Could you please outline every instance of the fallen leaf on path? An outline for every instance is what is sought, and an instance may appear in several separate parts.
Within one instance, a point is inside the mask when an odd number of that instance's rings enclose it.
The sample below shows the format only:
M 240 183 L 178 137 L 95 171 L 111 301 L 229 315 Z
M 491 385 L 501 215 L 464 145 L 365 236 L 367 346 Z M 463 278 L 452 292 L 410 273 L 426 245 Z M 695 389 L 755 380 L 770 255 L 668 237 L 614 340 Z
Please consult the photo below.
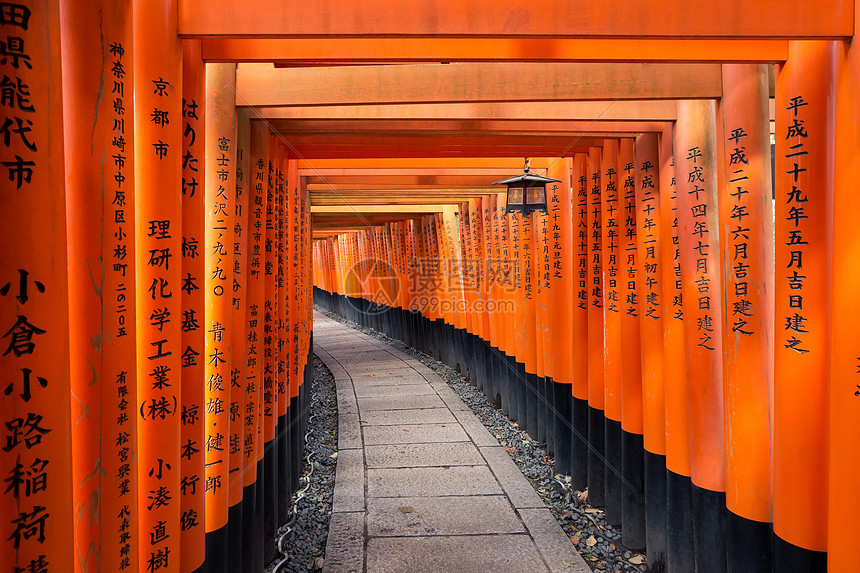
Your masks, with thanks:
M 645 557 L 642 555 L 637 555 L 628 560 L 630 563 L 636 565 L 644 564 L 645 562 Z
M 590 547 L 592 547 L 596 545 L 597 544 L 597 540 L 594 536 L 590 536 L 586 541 L 586 545 Z
M 398 509 L 401 513 L 406 514 L 415 512 L 414 508 L 410 506 L 402 506 L 398 507 Z

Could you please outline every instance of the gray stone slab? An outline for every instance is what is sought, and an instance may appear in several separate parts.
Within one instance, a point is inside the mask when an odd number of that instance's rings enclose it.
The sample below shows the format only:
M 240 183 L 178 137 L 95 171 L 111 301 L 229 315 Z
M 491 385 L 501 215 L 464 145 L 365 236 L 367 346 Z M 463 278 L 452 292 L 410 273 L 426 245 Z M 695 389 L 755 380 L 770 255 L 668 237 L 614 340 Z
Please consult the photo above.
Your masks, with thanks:
M 444 402 L 452 411 L 455 410 L 467 411 L 471 414 L 471 410 L 454 391 L 446 383 L 431 383 L 431 386 L 437 393 Z
M 485 463 L 483 458 L 475 446 L 470 442 L 457 442 L 453 443 L 430 443 L 383 445 L 365 446 L 365 458 L 367 468 L 398 468 L 436 466 L 461 466 L 480 465 Z
M 414 573 L 418 572 L 471 573 L 535 573 L 547 571 L 535 546 L 528 535 L 506 535 L 434 537 L 375 538 L 367 542 L 366 573 Z
M 352 364 L 340 362 L 353 378 L 374 378 L 395 377 L 399 376 L 406 377 L 406 376 L 421 377 L 414 369 L 408 366 L 396 366 L 396 367 L 362 363 L 354 363 Z
M 591 573 L 591 570 L 572 544 L 568 535 L 564 532 L 548 509 L 544 507 L 540 509 L 523 509 L 518 511 L 536 545 L 552 573 Z
M 487 466 L 455 466 L 446 468 L 433 467 L 421 468 L 367 469 L 367 497 L 408 497 L 458 495 L 486 495 L 502 493 L 501 489 Z
M 365 512 L 356 513 L 333 513 L 330 520 L 329 531 L 325 549 L 325 558 L 323 568 L 323 573 L 362 573 L 364 569 L 364 526 Z
M 358 400 L 358 407 L 364 412 L 378 410 L 399 410 L 421 408 L 445 408 L 446 404 L 438 395 L 432 394 L 402 394 L 397 396 L 391 396 L 363 397 Z
M 333 512 L 353 512 L 365 510 L 364 493 L 364 481 L 365 475 L 363 450 L 357 449 L 338 450 L 334 491 L 333 495 Z
M 352 388 L 351 384 L 346 388 L 337 388 L 337 397 L 338 411 L 339 415 L 348 414 L 358 414 L 358 406 L 353 388 Z
M 365 445 L 403 444 L 414 443 L 439 443 L 468 441 L 470 439 L 460 424 L 430 424 L 408 425 L 374 426 L 364 426 L 363 431 Z
M 531 485 L 507 453 L 499 446 L 493 447 L 482 447 L 480 450 L 507 495 L 516 509 L 531 508 L 545 508 L 544 504 Z
M 340 413 L 338 423 L 338 450 L 351 449 L 359 449 L 363 447 L 361 429 L 359 421 L 359 417 L 357 413 L 348 414 Z
M 368 500 L 367 522 L 367 532 L 369 537 L 390 536 L 413 536 L 522 533 L 526 530 L 505 496 L 465 496 L 457 497 L 375 498 Z
M 394 410 L 361 412 L 361 422 L 368 425 L 417 424 L 440 423 L 456 423 L 456 419 L 448 408 L 427 408 L 429 409 L 405 410 Z
M 479 446 L 489 446 L 487 447 L 499 446 L 499 442 L 486 428 L 471 411 L 459 410 L 452 410 L 453 414 L 474 443 Z
M 417 384 L 395 385 L 397 384 L 375 385 L 361 385 L 355 388 L 355 394 L 360 399 L 364 398 L 407 395 L 405 396 L 430 395 L 436 395 L 436 391 L 428 384 L 424 383 L 417 383 Z
M 380 376 L 354 375 L 352 378 L 355 387 L 380 386 L 415 385 L 427 385 L 426 380 L 416 375 Z

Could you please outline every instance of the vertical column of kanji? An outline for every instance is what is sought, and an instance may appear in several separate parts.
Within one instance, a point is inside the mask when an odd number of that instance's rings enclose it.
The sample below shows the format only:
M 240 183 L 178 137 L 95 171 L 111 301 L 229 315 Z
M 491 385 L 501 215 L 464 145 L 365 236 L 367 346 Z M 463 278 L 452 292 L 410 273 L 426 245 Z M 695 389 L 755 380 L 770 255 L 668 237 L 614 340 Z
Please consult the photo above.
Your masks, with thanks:
M 266 538 L 273 536 L 277 528 L 277 471 L 276 450 L 273 443 L 275 434 L 277 351 L 278 347 L 276 285 L 277 258 L 276 237 L 277 230 L 276 167 L 279 156 L 278 142 L 269 132 L 267 149 L 269 150 L 266 171 L 265 230 L 264 235 L 264 305 L 262 311 L 264 342 L 262 408 L 262 441 L 260 455 L 263 464 L 264 482 L 263 497 L 263 533 Z M 269 563 L 274 557 L 274 548 L 269 544 L 264 544 L 264 562 Z
M 498 404 L 501 399 L 501 390 L 502 384 L 500 378 L 498 342 L 498 335 L 500 330 L 495 305 L 498 298 L 498 268 L 496 252 L 496 231 L 498 224 L 496 205 L 497 197 L 495 193 L 487 196 L 487 201 L 485 213 L 485 246 L 487 265 L 487 300 L 493 302 L 488 311 L 490 330 L 490 335 L 488 339 L 491 376 L 492 382 L 490 400 Z
M 182 284 L 181 273 L 181 161 L 182 157 L 181 84 L 182 50 L 177 35 L 177 9 L 175 1 L 156 5 L 135 0 L 133 6 L 135 153 L 135 204 L 137 309 L 137 387 L 139 423 L 138 443 L 139 511 L 139 561 L 141 570 L 180 571 L 181 510 L 180 467 L 181 343 L 180 321 Z
M 544 389 L 546 385 L 546 377 L 544 340 L 542 331 L 543 319 L 542 301 L 543 289 L 542 275 L 543 257 L 542 251 L 543 247 L 542 238 L 540 231 L 540 212 L 532 212 L 528 217 L 531 224 L 532 268 L 531 266 L 532 291 L 534 302 L 534 328 L 533 335 L 535 339 L 535 368 L 536 374 L 533 387 L 529 387 L 529 392 L 532 396 L 537 428 L 535 434 L 539 442 L 547 442 L 547 423 L 545 418 Z
M 243 451 L 245 432 L 245 407 L 248 394 L 246 390 L 246 351 L 248 331 L 246 315 L 246 304 L 248 273 L 249 186 L 250 170 L 250 130 L 249 113 L 246 108 L 239 108 L 237 112 L 234 218 L 232 251 L 233 255 L 233 276 L 231 304 L 231 344 L 232 362 L 230 374 L 229 441 L 228 525 L 231 548 L 228 567 L 231 571 L 242 570 L 243 532 L 246 526 L 245 513 L 247 506 L 244 500 L 245 485 L 243 475 L 248 469 L 247 459 Z
M 632 138 L 621 139 L 619 153 L 619 172 L 623 181 L 620 192 L 621 200 L 620 211 L 620 275 L 621 338 L 623 345 L 621 354 L 622 434 L 621 438 L 622 506 L 622 541 L 626 547 L 645 549 L 644 446 L 643 396 L 640 341 L 640 314 L 639 285 L 644 279 L 637 263 L 638 256 L 634 142 Z
M 534 432 L 536 421 L 533 415 L 530 419 L 528 412 L 528 385 L 525 367 L 526 362 L 531 363 L 527 355 L 527 317 L 524 311 L 525 303 L 523 285 L 523 262 L 522 227 L 524 216 L 521 212 L 514 212 L 509 215 L 511 228 L 509 233 L 512 276 L 511 286 L 512 290 L 513 332 L 514 336 L 513 347 L 515 354 L 515 360 L 514 365 L 516 369 L 514 374 L 517 406 L 517 417 L 520 427 L 526 432 Z
M 548 218 L 546 213 L 538 211 L 532 213 L 533 229 L 535 236 L 537 293 L 536 308 L 538 315 L 536 319 L 538 342 L 537 358 L 541 366 L 539 370 L 537 409 L 539 427 L 543 427 L 543 433 L 549 453 L 554 454 L 555 442 L 552 395 L 550 390 L 552 381 L 552 349 L 550 337 L 552 322 L 550 303 L 550 267 Z
M 549 252 L 551 266 L 550 275 L 550 302 L 553 316 L 551 338 L 553 361 L 553 373 L 554 431 L 556 443 L 555 458 L 557 471 L 569 475 L 571 471 L 571 409 L 573 373 L 573 356 L 572 351 L 574 291 L 573 286 L 574 260 L 573 201 L 571 183 L 571 171 L 572 163 L 570 158 L 557 158 L 547 171 L 547 176 L 562 182 L 547 184 Z
M 229 557 L 226 523 L 228 519 L 230 376 L 233 358 L 231 321 L 233 273 L 232 254 L 235 201 L 236 125 L 235 98 L 235 64 L 206 64 L 205 138 L 205 225 L 203 246 L 205 269 L 204 291 L 205 369 L 205 520 L 207 560 L 215 570 L 226 570 Z
M 606 461 L 605 488 L 606 519 L 608 523 L 619 526 L 621 522 L 621 440 L 622 436 L 621 423 L 621 315 L 624 305 L 619 300 L 621 274 L 619 230 L 623 221 L 623 212 L 620 208 L 619 173 L 619 140 L 607 139 L 604 143 L 601 159 L 601 201 L 603 225 L 602 230 L 602 248 L 604 281 L 603 302 L 605 324 L 603 333 L 604 357 L 605 434 L 604 453 Z
M 511 411 L 511 383 L 508 365 L 510 360 L 508 347 L 509 327 L 506 313 L 502 302 L 506 296 L 507 264 L 506 256 L 507 248 L 507 219 L 505 212 L 506 194 L 500 193 L 495 195 L 496 201 L 494 205 L 493 228 L 493 249 L 496 267 L 494 276 L 496 289 L 494 299 L 496 303 L 494 314 L 496 321 L 496 345 L 498 349 L 496 356 L 498 368 L 495 372 L 495 377 L 499 385 L 502 411 L 505 415 L 516 417 L 516 410 Z
M 245 513 L 243 519 L 242 563 L 251 571 L 262 567 L 263 556 L 262 543 L 262 494 L 263 480 L 258 477 L 258 464 L 262 458 L 261 423 L 264 357 L 265 348 L 264 341 L 264 271 L 266 262 L 264 253 L 267 200 L 266 182 L 269 151 L 267 128 L 263 122 L 253 120 L 250 124 L 250 174 L 248 186 L 249 201 L 248 210 L 248 268 L 245 300 L 247 339 L 244 382 L 246 390 L 246 399 L 243 417 L 243 455 L 247 467 L 243 481 L 246 493 Z
M 459 204 L 459 217 L 461 228 L 461 233 L 463 286 L 465 308 L 466 332 L 464 336 L 465 352 L 470 382 L 475 386 L 477 368 L 474 343 L 478 327 L 477 323 L 478 317 L 476 309 L 477 290 L 476 277 L 473 226 L 475 216 L 474 210 L 470 208 L 470 202 L 466 201 Z
M 576 490 L 583 491 L 587 486 L 588 450 L 588 339 L 589 278 L 588 267 L 589 259 L 588 192 L 588 155 L 583 153 L 578 153 L 573 158 L 571 176 L 573 206 L 571 228 L 573 232 L 572 247 L 574 252 L 572 272 L 574 283 L 574 300 L 572 314 L 571 352 L 573 361 L 572 404 L 571 470 L 571 485 Z
M 773 364 L 773 241 L 767 68 L 763 65 L 725 64 L 723 68 L 722 129 L 725 140 L 725 180 L 720 182 L 720 214 L 726 277 L 726 322 L 724 326 L 726 371 L 725 392 L 726 487 L 728 514 L 728 557 L 731 569 L 771 572 L 772 462 L 771 440 Z
M 484 387 L 484 393 L 491 401 L 495 402 L 497 385 L 494 378 L 494 355 L 493 342 L 495 330 L 495 322 L 491 311 L 492 305 L 489 301 L 493 300 L 494 268 L 492 261 L 491 237 L 492 233 L 492 212 L 491 205 L 494 195 L 483 195 L 481 199 L 481 241 L 482 275 L 481 294 L 484 306 L 483 321 L 484 360 L 486 375 Z
M 531 216 L 520 214 L 520 275 L 521 305 L 518 311 L 523 317 L 521 325 L 524 361 L 525 391 L 525 405 L 526 425 L 531 436 L 537 438 L 538 430 L 540 424 L 537 418 L 537 385 L 538 381 L 537 368 L 536 320 L 535 289 L 535 258 L 533 225 Z
M 699 570 L 722 570 L 726 569 L 723 380 L 721 318 L 723 305 L 719 247 L 717 169 L 715 130 L 715 103 L 711 101 L 679 101 L 674 146 L 678 150 L 680 173 L 677 202 L 683 302 L 688 319 L 685 323 L 685 349 L 690 397 L 690 438 L 693 446 L 691 461 L 693 527 L 696 565 Z
M 124 215 L 134 203 L 132 146 L 123 136 L 133 134 L 133 117 L 126 113 L 125 85 L 131 94 L 131 42 L 131 2 L 106 3 L 94 1 L 77 4 L 60 3 L 63 78 L 63 105 L 68 236 L 70 321 L 70 385 L 73 396 L 71 437 L 73 454 L 75 571 L 96 571 L 100 563 L 117 572 L 137 565 L 136 543 L 133 552 L 131 539 L 137 537 L 136 518 L 123 522 L 125 512 L 137 515 L 134 442 L 136 419 L 134 401 L 129 402 L 128 386 L 134 386 L 135 364 L 134 309 L 133 301 L 134 265 L 130 263 L 134 253 L 133 232 L 122 221 L 115 222 L 115 210 Z M 8 76 L 4 84 L 4 101 L 14 111 L 27 111 L 15 99 L 9 100 L 6 92 L 11 86 Z M 13 116 L 5 122 L 4 133 L 26 134 Z M 100 87 L 106 76 L 111 87 L 110 97 L 100 97 Z M 102 187 L 102 201 L 95 201 L 91 191 Z M 92 35 L 93 25 L 103 30 L 103 35 Z M 48 465 L 31 475 L 48 474 Z M 111 438 L 100 441 L 100 434 Z
M 277 479 L 278 497 L 276 527 L 288 520 L 289 504 L 289 492 L 293 485 L 291 473 L 293 469 L 290 457 L 291 434 L 287 416 L 288 399 L 290 378 L 288 364 L 292 354 L 291 341 L 290 304 L 293 285 L 288 282 L 287 272 L 289 231 L 287 217 L 288 204 L 286 180 L 286 149 L 282 143 L 278 142 L 277 147 L 278 152 L 275 167 L 276 232 L 276 257 L 275 286 L 277 337 L 274 399 L 275 397 L 275 448 L 277 452 Z
M 832 150 L 835 128 L 835 44 L 831 42 L 791 42 L 787 63 L 778 71 L 776 87 L 775 299 L 774 446 L 773 516 L 774 522 L 774 570 L 790 572 L 826 570 L 827 504 L 817 496 L 796 496 L 796 491 L 814 491 L 828 480 L 828 453 L 822 445 L 828 442 L 831 330 L 831 296 L 833 196 L 835 162 Z
M 487 375 L 484 357 L 484 335 L 485 312 L 482 292 L 485 273 L 481 231 L 483 219 L 480 196 L 469 200 L 469 225 L 471 250 L 469 263 L 474 287 L 472 315 L 474 334 L 472 342 L 475 375 L 473 380 L 479 390 L 483 390 Z
M 837 44 L 836 59 L 836 115 L 840 120 L 836 127 L 835 148 L 833 275 L 833 304 L 840 311 L 833 314 L 833 332 L 840 334 L 832 339 L 830 414 L 828 565 L 833 572 L 848 572 L 855 566 L 857 535 L 852 526 L 860 509 L 860 490 L 856 486 L 860 446 L 860 363 L 855 337 L 845 334 L 853 331 L 856 317 L 860 315 L 857 263 L 859 259 L 855 216 L 858 211 L 856 183 L 860 178 L 860 135 L 857 131 L 857 95 L 860 91 L 860 51 L 856 42 Z M 855 10 L 855 30 L 860 30 L 860 11 Z
M 0 231 L 4 252 L 0 266 L 0 369 L 3 373 L 0 418 L 2 425 L 0 464 L 4 486 L 2 502 L 2 545 L 0 565 L 6 571 L 70 569 L 74 554 L 73 537 L 72 466 L 70 440 L 69 295 L 67 288 L 66 204 L 64 180 L 62 100 L 61 84 L 59 10 L 56 2 L 30 1 L 0 3 L 0 68 L 4 109 L 3 140 L 0 156 L 5 183 L 0 194 L 0 206 L 6 219 Z
M 641 539 L 649 549 L 654 538 L 655 549 L 663 548 L 655 554 L 657 570 L 665 570 L 666 501 L 665 494 L 665 422 L 664 409 L 665 399 L 663 375 L 663 306 L 661 244 L 661 223 L 658 134 L 645 133 L 637 136 L 635 142 L 634 175 L 635 212 L 637 230 L 636 239 L 637 252 L 636 256 L 640 338 L 641 351 L 642 419 L 644 458 L 643 462 L 644 492 L 646 507 L 645 521 L 646 529 Z
M 182 306 L 181 331 L 182 364 L 181 377 L 182 382 L 180 475 L 181 545 L 181 571 L 186 572 L 196 571 L 205 560 L 205 531 L 203 526 L 205 502 L 204 490 L 205 474 L 205 459 L 201 451 L 205 442 L 205 425 L 203 414 L 205 399 L 204 386 L 205 362 L 201 356 L 205 347 L 204 318 L 204 289 L 200 288 L 205 274 L 204 253 L 205 213 L 205 201 L 201 169 L 204 157 L 205 99 L 205 65 L 202 59 L 200 42 L 196 40 L 183 41 L 183 105 L 182 114 L 183 136 L 182 175 L 182 278 L 181 298 Z
M 285 270 L 287 280 L 285 294 L 287 298 L 287 327 L 286 331 L 288 352 L 286 376 L 289 380 L 288 392 L 284 397 L 285 407 L 289 408 L 285 421 L 289 426 L 289 430 L 292 458 L 289 462 L 294 487 L 298 487 L 301 465 L 303 443 L 302 439 L 303 433 L 299 397 L 301 388 L 304 345 L 302 336 L 304 272 L 303 259 L 304 245 L 302 201 L 302 193 L 298 173 L 298 160 L 291 160 L 286 163 L 285 210 L 285 229 L 286 233 Z
M 684 319 L 681 276 L 680 235 L 678 217 L 673 128 L 667 123 L 660 137 L 659 166 L 660 225 L 662 230 L 660 239 L 663 289 L 663 376 L 665 403 L 665 416 L 666 472 L 648 467 L 648 481 L 656 487 L 645 487 L 649 502 L 653 494 L 666 499 L 666 518 L 655 514 L 649 503 L 648 560 L 667 565 L 669 571 L 694 569 L 691 502 L 689 397 L 684 346 Z M 660 477 L 665 474 L 665 496 L 659 491 Z M 656 466 L 658 461 L 649 456 L 645 459 Z M 649 527 L 655 521 L 659 522 L 653 527 Z M 666 537 L 659 537 L 664 530 Z
M 588 340 L 588 438 L 589 442 L 588 463 L 588 500 L 591 505 L 599 507 L 605 504 L 605 476 L 606 468 L 603 454 L 605 441 L 604 386 L 604 260 L 602 252 L 602 228 L 603 224 L 601 178 L 601 148 L 592 147 L 588 154 L 588 174 L 591 181 L 588 201 L 589 255 L 588 271 L 589 279 Z

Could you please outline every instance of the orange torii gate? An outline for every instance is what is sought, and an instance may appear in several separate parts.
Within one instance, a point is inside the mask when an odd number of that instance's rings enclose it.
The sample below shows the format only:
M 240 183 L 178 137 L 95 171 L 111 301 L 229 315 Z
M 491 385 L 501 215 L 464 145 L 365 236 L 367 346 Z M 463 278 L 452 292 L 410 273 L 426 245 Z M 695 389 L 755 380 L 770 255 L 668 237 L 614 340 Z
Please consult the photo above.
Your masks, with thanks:
M 392 0 L 345 7 L 323 0 L 288 5 L 264 0 L 225 0 L 216 11 L 199 0 L 176 0 L 154 7 L 145 2 L 16 0 L 0 3 L 4 109 L 3 261 L 0 267 L 2 362 L 0 469 L 4 477 L 2 567 L 13 570 L 127 571 L 261 570 L 275 555 L 270 539 L 288 516 L 288 498 L 298 481 L 310 352 L 311 268 L 317 300 L 361 320 L 372 309 L 376 328 L 401 333 L 464 370 L 517 421 L 549 443 L 558 463 L 622 529 L 630 547 L 647 546 L 651 570 L 853 571 L 859 393 L 853 337 L 858 286 L 856 225 L 858 48 L 850 43 L 859 18 L 851 1 L 665 2 L 657 18 L 649 2 L 456 2 L 420 0 L 406 13 Z M 455 165 L 454 157 L 564 157 L 562 204 L 548 216 L 504 216 L 504 197 L 486 185 L 503 165 Z M 311 220 L 311 201 L 335 201 L 337 194 L 366 205 L 384 201 L 392 210 L 357 222 L 342 214 Z M 400 303 L 383 298 L 376 260 L 428 287 Z M 775 216 L 771 227 L 767 70 L 759 63 L 775 63 Z M 407 157 L 388 172 L 347 160 Z M 456 272 L 440 281 L 421 281 L 441 259 Z M 439 210 L 399 213 L 395 199 L 440 206 Z M 471 260 L 475 279 L 457 269 L 459 260 Z M 572 82 L 585 77 L 606 79 L 604 87 Z M 400 257 L 425 265 L 409 271 Z M 410 66 L 352 66 L 420 62 Z

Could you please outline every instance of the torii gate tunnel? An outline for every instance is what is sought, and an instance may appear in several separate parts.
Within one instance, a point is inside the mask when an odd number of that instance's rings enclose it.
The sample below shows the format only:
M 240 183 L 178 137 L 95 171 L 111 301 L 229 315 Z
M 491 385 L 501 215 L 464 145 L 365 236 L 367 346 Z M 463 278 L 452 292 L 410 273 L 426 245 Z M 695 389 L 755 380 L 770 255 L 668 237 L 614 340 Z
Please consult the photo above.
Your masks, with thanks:
M 435 0 L 339 2 L 335 0 L 13 0 L 0 2 L 0 102 L 4 114 L 0 152 L 0 486 L 0 573 L 261 571 L 274 557 L 273 535 L 285 521 L 299 475 L 309 393 L 313 302 L 386 332 L 460 369 L 509 415 L 550 448 L 557 467 L 622 529 L 625 546 L 646 550 L 651 572 L 857 572 L 860 534 L 860 268 L 860 46 L 852 44 L 860 13 L 852 0 Z M 526 155 L 537 172 L 561 181 L 547 188 L 549 213 L 505 214 L 505 196 L 489 183 L 517 174 Z

